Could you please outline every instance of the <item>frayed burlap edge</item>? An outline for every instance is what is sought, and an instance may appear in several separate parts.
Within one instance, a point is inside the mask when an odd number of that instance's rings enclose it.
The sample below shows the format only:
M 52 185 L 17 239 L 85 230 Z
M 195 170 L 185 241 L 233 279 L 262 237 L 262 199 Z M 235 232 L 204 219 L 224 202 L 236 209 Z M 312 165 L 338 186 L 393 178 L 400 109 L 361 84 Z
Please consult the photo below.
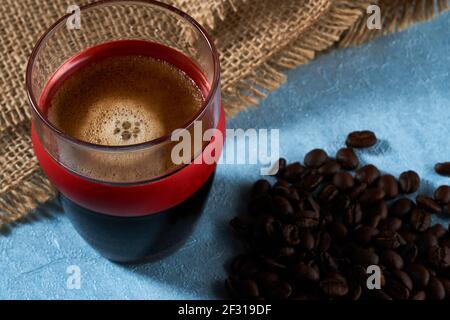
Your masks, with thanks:
M 255 69 L 251 74 L 229 87 L 223 88 L 223 100 L 226 107 L 226 112 L 228 116 L 232 116 L 251 105 L 255 105 L 268 94 L 276 89 L 287 80 L 285 73 L 286 70 L 295 68 L 305 64 L 314 59 L 317 53 L 327 50 L 338 42 L 344 32 L 346 32 L 354 23 L 360 19 L 367 7 L 372 2 L 369 0 L 335 0 L 327 12 L 315 24 L 294 41 L 282 48 L 265 62 Z

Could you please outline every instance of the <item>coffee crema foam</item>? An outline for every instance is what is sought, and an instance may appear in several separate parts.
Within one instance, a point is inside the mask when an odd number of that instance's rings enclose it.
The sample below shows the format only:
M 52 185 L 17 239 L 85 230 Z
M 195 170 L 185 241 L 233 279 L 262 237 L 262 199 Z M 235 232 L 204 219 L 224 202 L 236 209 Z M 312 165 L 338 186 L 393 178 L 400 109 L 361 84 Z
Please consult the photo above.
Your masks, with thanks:
M 86 142 L 109 146 L 129 145 L 146 142 L 169 134 L 174 130 L 181 127 L 199 111 L 203 103 L 204 99 L 200 90 L 194 82 L 186 74 L 169 63 L 146 56 L 131 55 L 111 57 L 91 65 L 78 71 L 66 80 L 58 90 L 52 100 L 48 113 L 48 118 L 58 129 L 72 137 Z
M 61 131 L 77 139 L 91 143 L 109 146 L 122 146 L 146 142 L 172 133 L 173 130 L 180 128 L 198 113 L 204 101 L 204 97 L 195 83 L 186 74 L 169 63 L 146 56 L 131 55 L 133 56 L 114 56 L 88 66 L 77 71 L 67 79 L 55 93 L 48 110 L 48 119 Z M 85 176 L 106 181 L 129 182 L 143 180 L 161 175 L 174 167 L 171 157 L 171 144 L 166 144 L 162 148 L 113 153 L 88 150 L 75 150 L 71 146 L 59 145 L 59 158 L 75 171 Z

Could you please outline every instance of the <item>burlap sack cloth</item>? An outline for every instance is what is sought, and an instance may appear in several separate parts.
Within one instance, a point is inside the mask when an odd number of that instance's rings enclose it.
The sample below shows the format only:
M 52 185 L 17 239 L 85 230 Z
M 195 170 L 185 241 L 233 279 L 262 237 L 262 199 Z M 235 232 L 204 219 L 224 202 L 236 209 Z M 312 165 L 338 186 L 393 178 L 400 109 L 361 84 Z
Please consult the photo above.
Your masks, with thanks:
M 361 43 L 377 35 L 398 31 L 417 21 L 428 19 L 449 7 L 449 0 L 255 0 L 170 0 L 168 2 L 189 13 L 207 28 L 216 41 L 221 57 L 223 98 L 227 113 L 231 115 L 248 106 L 256 103 L 286 80 L 283 70 L 303 65 L 314 58 L 316 54 L 332 47 L 344 47 Z M 0 227 L 26 221 L 33 209 L 56 194 L 40 170 L 31 147 L 30 134 L 30 114 L 24 87 L 25 68 L 29 54 L 38 38 L 58 17 L 64 14 L 69 4 L 82 5 L 91 1 L 57 0 L 2 0 L 0 4 L 0 166 Z M 372 3 L 381 7 L 383 26 L 381 30 L 369 30 L 366 26 L 366 9 Z

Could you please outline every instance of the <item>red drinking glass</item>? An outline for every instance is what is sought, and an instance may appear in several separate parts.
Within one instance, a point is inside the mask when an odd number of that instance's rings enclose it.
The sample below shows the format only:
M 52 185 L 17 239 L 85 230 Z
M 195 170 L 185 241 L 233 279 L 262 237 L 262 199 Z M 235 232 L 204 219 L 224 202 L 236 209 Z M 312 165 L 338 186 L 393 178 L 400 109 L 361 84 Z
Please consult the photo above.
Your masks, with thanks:
M 58 20 L 40 39 L 32 52 L 27 69 L 26 85 L 32 113 L 32 140 L 36 156 L 45 174 L 60 192 L 64 210 L 81 236 L 92 246 L 109 259 L 120 262 L 129 262 L 149 258 L 156 258 L 173 251 L 189 236 L 201 212 L 213 180 L 216 163 L 201 161 L 206 149 L 214 147 L 217 159 L 222 149 L 225 126 L 225 119 L 220 96 L 220 74 L 218 54 L 213 43 L 203 28 L 192 18 L 174 7 L 154 1 L 121 1 L 113 0 L 94 3 L 80 9 L 80 28 L 68 28 L 73 15 L 67 15 Z M 49 102 L 62 83 L 79 69 L 112 55 L 146 55 L 168 62 L 181 70 L 194 81 L 203 93 L 205 100 L 199 112 L 182 127 L 194 135 L 195 124 L 201 124 L 201 134 L 210 129 L 217 129 L 212 139 L 193 148 L 191 163 L 174 165 L 161 169 L 162 160 L 168 156 L 177 142 L 171 140 L 171 134 L 138 144 L 122 146 L 107 146 L 84 142 L 68 135 L 58 129 L 47 117 Z

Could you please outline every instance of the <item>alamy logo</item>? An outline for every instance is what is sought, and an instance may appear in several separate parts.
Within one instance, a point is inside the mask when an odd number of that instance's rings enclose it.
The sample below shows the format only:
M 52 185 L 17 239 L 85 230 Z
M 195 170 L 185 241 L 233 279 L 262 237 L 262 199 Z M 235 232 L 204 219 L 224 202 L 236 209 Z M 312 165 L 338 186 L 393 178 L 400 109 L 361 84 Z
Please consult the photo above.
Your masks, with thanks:
M 79 6 L 75 5 L 69 5 L 66 11 L 67 14 L 72 14 L 67 18 L 66 25 L 68 30 L 77 30 L 81 29 L 81 11 Z
M 66 273 L 69 275 L 67 279 L 66 285 L 68 290 L 75 290 L 73 289 L 79 290 L 81 287 L 81 270 L 79 266 L 75 265 L 67 266 Z
M 378 30 L 382 29 L 381 16 L 381 8 L 377 5 L 371 5 L 367 7 L 367 14 L 371 15 L 368 17 L 367 22 L 367 27 L 370 31 L 371 30 L 377 29 Z
M 379 266 L 375 265 L 370 265 L 367 269 L 366 273 L 369 275 L 366 282 L 366 285 L 369 290 L 380 289 L 381 289 L 381 270 Z

